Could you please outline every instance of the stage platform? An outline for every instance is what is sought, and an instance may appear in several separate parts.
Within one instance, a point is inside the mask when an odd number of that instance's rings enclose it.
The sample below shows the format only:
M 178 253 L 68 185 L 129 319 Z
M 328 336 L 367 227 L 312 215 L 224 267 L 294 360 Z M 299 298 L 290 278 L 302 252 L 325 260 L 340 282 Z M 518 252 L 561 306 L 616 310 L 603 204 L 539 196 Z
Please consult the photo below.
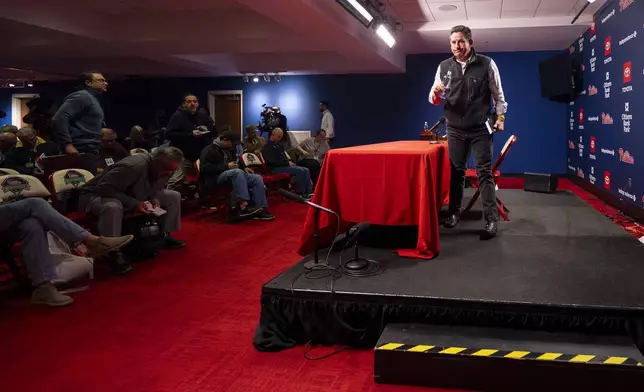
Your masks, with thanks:
M 455 230 L 441 229 L 440 255 L 433 260 L 403 259 L 391 251 L 406 241 L 414 242 L 413 228 L 371 228 L 360 252 L 361 256 L 379 260 L 386 269 L 382 274 L 370 277 L 329 276 L 325 271 L 306 274 L 302 264 L 312 258 L 305 258 L 264 285 L 262 289 L 262 314 L 254 343 L 259 350 L 278 350 L 309 342 L 367 348 L 374 347 L 387 323 L 418 323 L 576 332 L 630 336 L 641 351 L 644 346 L 644 250 L 641 243 L 571 193 L 542 194 L 513 190 L 501 190 L 498 195 L 510 209 L 511 222 L 501 222 L 499 237 L 483 243 L 477 235 L 484 222 L 477 220 L 464 220 Z M 340 252 L 332 252 L 329 265 L 336 268 L 340 262 Z M 349 248 L 343 254 L 344 260 L 352 256 Z

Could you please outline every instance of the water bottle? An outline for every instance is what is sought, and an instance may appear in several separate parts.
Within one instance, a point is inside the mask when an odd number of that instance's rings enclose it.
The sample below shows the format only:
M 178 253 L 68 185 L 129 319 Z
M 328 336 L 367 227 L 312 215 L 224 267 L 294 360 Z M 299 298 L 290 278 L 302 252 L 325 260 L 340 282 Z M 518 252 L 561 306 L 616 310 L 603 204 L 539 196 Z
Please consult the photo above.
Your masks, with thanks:
M 441 99 L 445 99 L 451 88 L 451 77 L 452 79 L 451 71 L 448 71 L 442 80 L 442 84 L 445 86 L 445 90 L 439 94 Z
M 428 133 L 429 129 L 428 122 L 424 122 L 423 131 L 424 133 Z

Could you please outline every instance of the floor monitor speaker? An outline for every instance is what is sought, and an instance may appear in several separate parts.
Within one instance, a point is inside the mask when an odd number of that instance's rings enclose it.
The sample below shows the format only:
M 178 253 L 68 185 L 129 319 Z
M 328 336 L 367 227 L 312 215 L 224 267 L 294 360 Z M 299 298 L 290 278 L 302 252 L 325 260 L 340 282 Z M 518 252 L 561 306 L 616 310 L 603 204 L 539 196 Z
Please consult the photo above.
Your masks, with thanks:
M 557 187 L 558 183 L 558 178 L 550 174 L 532 173 L 525 173 L 524 180 L 524 190 L 526 191 L 546 193 L 552 193 L 556 192 Z

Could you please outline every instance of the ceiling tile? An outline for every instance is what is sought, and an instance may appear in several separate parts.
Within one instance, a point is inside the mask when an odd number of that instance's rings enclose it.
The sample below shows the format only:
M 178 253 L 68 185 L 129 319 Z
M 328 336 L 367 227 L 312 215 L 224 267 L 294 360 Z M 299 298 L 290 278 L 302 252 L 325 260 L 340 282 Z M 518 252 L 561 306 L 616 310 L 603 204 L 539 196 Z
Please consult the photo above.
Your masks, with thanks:
M 422 2 L 423 3 L 414 2 L 416 3 L 398 3 L 392 6 L 396 14 L 402 22 L 423 22 L 434 21 L 434 18 L 431 12 L 429 7 L 426 3 Z
M 465 6 L 468 20 L 481 19 L 500 19 L 501 11 L 501 7 L 504 0 L 486 0 L 484 1 L 466 1 Z
M 450 21 L 459 20 L 463 21 L 466 20 L 466 16 L 465 7 L 464 1 L 457 1 L 447 2 L 443 1 L 434 3 L 435 2 L 429 3 L 429 7 L 437 22 Z M 457 7 L 457 9 L 450 11 L 442 11 L 438 8 L 444 5 L 453 5 Z
M 530 11 L 534 14 L 541 0 L 503 0 L 502 9 L 504 11 Z
M 523 18 L 533 18 L 535 13 L 535 10 L 507 10 L 507 12 L 504 8 L 502 11 L 502 16 L 501 14 L 502 19 Z
M 538 10 L 556 10 L 566 12 L 562 15 L 567 15 L 568 13 L 580 0 L 541 0 L 539 5 Z

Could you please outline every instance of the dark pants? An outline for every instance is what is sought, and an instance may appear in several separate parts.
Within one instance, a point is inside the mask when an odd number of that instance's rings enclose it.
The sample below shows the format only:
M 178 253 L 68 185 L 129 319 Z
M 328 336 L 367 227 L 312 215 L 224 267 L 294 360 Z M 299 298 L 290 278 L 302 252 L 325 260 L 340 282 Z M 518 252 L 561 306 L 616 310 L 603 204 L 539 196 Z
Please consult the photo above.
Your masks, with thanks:
M 317 160 L 310 158 L 305 158 L 298 161 L 297 164 L 299 166 L 305 167 L 309 170 L 311 179 L 314 185 L 317 184 L 318 179 L 321 169 L 321 165 Z
M 97 175 L 98 171 L 98 168 L 100 164 L 100 155 L 99 150 L 94 147 L 75 146 L 81 155 L 83 153 L 83 160 L 84 168 L 90 172 L 94 175 Z
M 451 169 L 449 212 L 457 214 L 460 212 L 465 182 L 465 175 L 467 162 L 470 150 L 472 151 L 478 178 L 485 220 L 497 222 L 499 218 L 497 209 L 494 178 L 491 170 L 493 146 L 493 136 L 485 129 L 473 132 L 469 132 L 448 128 L 447 131 L 448 147 Z

